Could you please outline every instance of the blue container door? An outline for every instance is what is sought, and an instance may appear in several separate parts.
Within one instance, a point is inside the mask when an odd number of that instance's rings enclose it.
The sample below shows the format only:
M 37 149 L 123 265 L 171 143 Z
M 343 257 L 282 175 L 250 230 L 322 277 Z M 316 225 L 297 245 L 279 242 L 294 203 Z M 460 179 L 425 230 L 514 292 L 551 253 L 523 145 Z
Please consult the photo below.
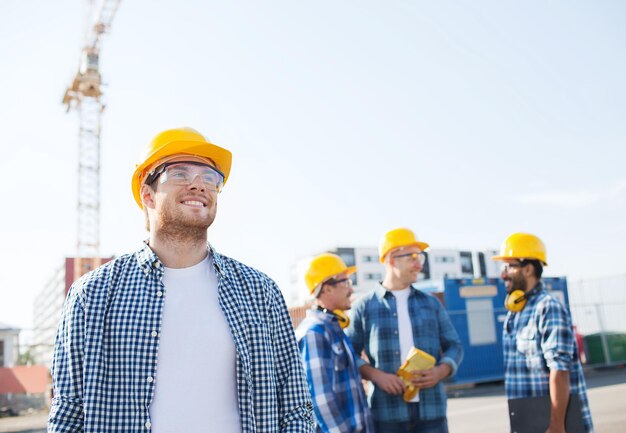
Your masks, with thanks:
M 444 297 L 446 308 L 463 344 L 465 351 L 465 357 L 455 376 L 452 380 L 453 383 L 472 383 L 502 380 L 504 376 L 502 344 L 502 328 L 506 311 L 504 307 L 505 290 L 503 281 L 496 279 L 446 279 L 444 283 Z

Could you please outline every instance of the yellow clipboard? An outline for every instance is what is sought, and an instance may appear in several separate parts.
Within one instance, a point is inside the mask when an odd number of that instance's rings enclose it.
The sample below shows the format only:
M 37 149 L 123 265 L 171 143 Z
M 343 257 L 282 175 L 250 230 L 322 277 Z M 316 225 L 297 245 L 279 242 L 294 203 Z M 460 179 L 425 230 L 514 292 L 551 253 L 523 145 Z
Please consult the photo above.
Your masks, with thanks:
M 404 381 L 406 388 L 403 397 L 406 402 L 411 401 L 416 396 L 419 391 L 419 388 L 413 385 L 411 381 L 413 377 L 412 371 L 424 370 L 429 369 L 435 366 L 436 360 L 433 356 L 417 348 L 413 347 L 409 353 L 404 363 L 401 365 L 396 374 Z

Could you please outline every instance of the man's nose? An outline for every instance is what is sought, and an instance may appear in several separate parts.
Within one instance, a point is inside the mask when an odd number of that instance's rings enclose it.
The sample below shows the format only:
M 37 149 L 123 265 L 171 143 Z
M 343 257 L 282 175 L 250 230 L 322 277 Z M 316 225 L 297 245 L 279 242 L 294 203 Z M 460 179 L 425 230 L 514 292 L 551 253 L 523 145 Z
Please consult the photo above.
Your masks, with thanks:
M 190 182 L 188 187 L 191 189 L 200 189 L 198 190 L 204 191 L 206 187 L 200 175 L 195 175 Z

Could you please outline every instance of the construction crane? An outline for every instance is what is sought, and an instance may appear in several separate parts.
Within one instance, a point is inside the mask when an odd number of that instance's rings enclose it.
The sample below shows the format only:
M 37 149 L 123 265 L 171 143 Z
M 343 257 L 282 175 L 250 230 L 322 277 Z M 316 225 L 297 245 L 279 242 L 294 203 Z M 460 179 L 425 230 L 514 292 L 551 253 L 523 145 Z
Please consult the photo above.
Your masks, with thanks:
M 101 116 L 104 109 L 104 103 L 102 99 L 102 85 L 99 67 L 99 60 L 103 35 L 109 33 L 111 25 L 120 4 L 121 0 L 87 0 L 88 11 L 85 44 L 81 51 L 79 67 L 71 85 L 66 90 L 62 101 L 67 107 L 67 112 L 74 108 L 79 115 L 78 199 L 77 214 L 77 253 L 78 263 L 75 275 L 79 276 L 97 265 L 93 260 L 99 261 L 100 203 L 100 146 Z

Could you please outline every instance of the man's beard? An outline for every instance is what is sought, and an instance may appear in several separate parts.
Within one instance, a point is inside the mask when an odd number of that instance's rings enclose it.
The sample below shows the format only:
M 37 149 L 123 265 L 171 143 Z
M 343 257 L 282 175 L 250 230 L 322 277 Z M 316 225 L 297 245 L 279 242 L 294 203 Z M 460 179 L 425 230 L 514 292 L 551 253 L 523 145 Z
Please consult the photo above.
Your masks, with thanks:
M 527 288 L 527 283 L 525 279 L 520 275 L 516 275 L 512 278 L 513 277 L 508 277 L 508 279 L 511 283 L 510 288 L 507 293 L 511 293 L 516 290 L 521 290 L 525 293 Z
M 186 215 L 174 205 L 164 203 L 162 207 L 158 210 L 158 224 L 156 228 L 159 235 L 165 239 L 178 242 L 182 241 L 187 242 L 191 242 L 206 241 L 207 235 L 207 231 L 215 219 L 215 207 L 208 215 L 201 217 L 194 217 Z M 208 206 L 212 207 L 214 203 L 209 203 Z

